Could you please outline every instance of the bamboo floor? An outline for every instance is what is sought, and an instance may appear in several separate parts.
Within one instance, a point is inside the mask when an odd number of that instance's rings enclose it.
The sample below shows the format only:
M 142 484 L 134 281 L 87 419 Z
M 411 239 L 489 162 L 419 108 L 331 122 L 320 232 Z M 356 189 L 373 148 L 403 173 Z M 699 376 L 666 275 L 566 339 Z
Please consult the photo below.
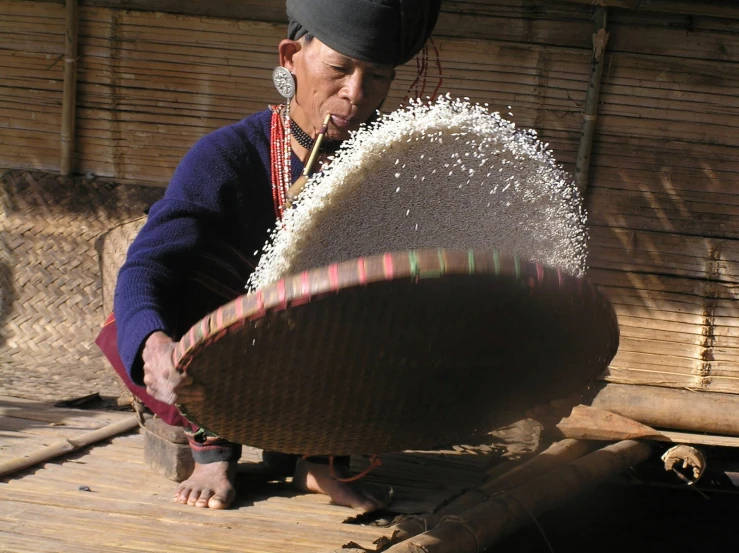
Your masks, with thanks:
M 483 482 L 486 471 L 498 464 L 504 464 L 536 447 L 537 436 L 531 428 L 518 425 L 491 436 L 491 445 L 455 447 L 442 451 L 405 453 L 382 456 L 383 464 L 367 477 L 368 483 L 393 485 L 394 501 L 388 512 L 374 517 L 357 517 L 354 510 L 331 504 L 327 496 L 298 493 L 286 480 L 271 480 L 258 470 L 258 451 L 245 447 L 237 478 L 238 498 L 234 508 L 224 511 L 190 508 L 171 501 L 176 484 L 152 471 L 143 462 L 143 436 L 135 431 L 10 476 L 0 481 L 0 551 L 77 553 L 177 551 L 181 553 L 210 551 L 225 552 L 330 552 L 344 547 L 376 551 L 392 536 L 394 516 L 428 513 L 458 494 Z M 0 461 L 22 456 L 61 439 L 74 437 L 130 416 L 131 413 L 54 408 L 52 404 L 0 396 Z M 359 469 L 365 462 L 363 457 L 352 460 L 352 468 Z

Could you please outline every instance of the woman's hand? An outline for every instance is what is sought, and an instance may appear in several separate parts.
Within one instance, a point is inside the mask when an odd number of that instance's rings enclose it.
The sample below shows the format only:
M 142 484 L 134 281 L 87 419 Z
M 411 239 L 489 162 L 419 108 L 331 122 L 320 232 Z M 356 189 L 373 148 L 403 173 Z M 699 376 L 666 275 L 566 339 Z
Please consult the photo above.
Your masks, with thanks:
M 147 339 L 142 353 L 144 374 L 144 381 L 147 393 L 156 399 L 170 405 L 183 401 L 202 401 L 204 397 L 204 391 L 202 387 L 194 383 L 190 377 L 176 370 L 174 363 L 174 352 L 177 343 L 163 332 L 158 331 L 151 334 Z

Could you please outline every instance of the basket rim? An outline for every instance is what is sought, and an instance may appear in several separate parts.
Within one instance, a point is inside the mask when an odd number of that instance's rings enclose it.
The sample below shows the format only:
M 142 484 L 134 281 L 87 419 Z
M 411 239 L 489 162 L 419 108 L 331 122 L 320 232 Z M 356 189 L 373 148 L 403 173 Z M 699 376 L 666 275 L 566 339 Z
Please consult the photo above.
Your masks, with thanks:
M 597 294 L 596 289 L 586 277 L 569 275 L 556 268 L 547 267 L 538 262 L 524 261 L 515 256 L 502 254 L 496 251 L 437 249 L 408 250 L 361 257 L 290 275 L 253 292 L 246 293 L 225 304 L 196 323 L 182 337 L 175 348 L 174 363 L 177 370 L 184 373 L 196 355 L 204 348 L 224 335 L 273 311 L 279 311 L 302 305 L 327 294 L 377 283 L 404 280 L 438 279 L 451 276 L 489 276 L 522 281 L 531 288 L 562 287 L 568 284 L 576 286 L 581 293 Z M 615 313 L 611 306 L 611 312 L 615 320 Z

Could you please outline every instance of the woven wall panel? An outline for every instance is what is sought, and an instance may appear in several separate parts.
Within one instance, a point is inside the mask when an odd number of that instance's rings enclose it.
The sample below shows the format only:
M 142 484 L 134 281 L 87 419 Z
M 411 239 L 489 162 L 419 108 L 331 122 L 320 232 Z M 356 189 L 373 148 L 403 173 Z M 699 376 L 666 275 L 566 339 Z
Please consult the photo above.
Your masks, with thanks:
M 103 313 L 113 313 L 113 299 L 118 272 L 125 261 L 128 248 L 146 221 L 146 217 L 142 216 L 132 220 L 121 223 L 102 235 L 98 243 L 98 248 L 101 258 L 102 295 Z
M 0 395 L 53 399 L 97 392 L 117 396 L 118 388 L 112 373 L 93 342 L 106 314 L 102 305 L 100 258 L 95 246 L 100 236 L 113 226 L 141 216 L 145 208 L 162 195 L 162 190 L 145 187 L 117 186 L 83 178 L 68 180 L 44 172 L 8 171 L 1 178 L 4 216 L 0 222 L 2 245 L 0 264 L 0 367 Z

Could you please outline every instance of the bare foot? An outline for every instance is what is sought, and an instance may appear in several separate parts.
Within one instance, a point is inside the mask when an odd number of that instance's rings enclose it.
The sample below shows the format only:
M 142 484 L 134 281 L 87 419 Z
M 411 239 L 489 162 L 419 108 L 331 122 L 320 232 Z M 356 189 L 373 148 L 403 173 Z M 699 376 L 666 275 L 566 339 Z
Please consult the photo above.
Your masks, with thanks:
M 174 500 L 179 503 L 201 508 L 222 509 L 229 508 L 235 497 L 235 489 L 234 485 L 236 469 L 236 463 L 223 461 L 205 464 L 196 464 L 193 472 L 189 478 L 180 484 L 175 494 Z
M 341 482 L 332 475 L 329 465 L 310 463 L 302 459 L 298 461 L 293 479 L 293 484 L 300 489 L 307 492 L 327 494 L 334 503 L 345 506 L 364 512 L 371 512 L 383 508 L 389 503 L 391 494 L 389 489 L 383 493 L 368 486 L 354 482 L 350 483 Z M 345 467 L 335 466 L 334 471 L 339 478 L 346 478 L 350 475 Z

